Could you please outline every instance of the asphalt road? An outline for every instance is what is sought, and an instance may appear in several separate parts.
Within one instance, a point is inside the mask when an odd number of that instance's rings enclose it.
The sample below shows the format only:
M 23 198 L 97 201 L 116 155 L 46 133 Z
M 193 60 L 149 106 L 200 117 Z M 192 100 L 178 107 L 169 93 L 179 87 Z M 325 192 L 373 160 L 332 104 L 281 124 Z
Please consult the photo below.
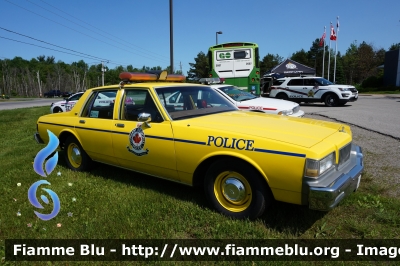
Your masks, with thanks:
M 5 100 L 0 102 L 0 110 L 5 110 L 21 108 L 35 107 L 42 106 L 48 106 L 49 108 L 49 113 L 50 111 L 50 107 L 51 103 L 63 100 L 63 98 L 45 98 L 37 99 L 39 98 L 33 99 L 25 99 L 21 100 L 19 99 L 15 99 Z
M 358 101 L 348 103 L 342 107 L 326 107 L 323 103 L 305 104 L 301 104 L 301 109 L 306 113 L 304 117 L 317 115 L 349 124 L 374 132 L 389 136 L 400 141 L 400 95 L 360 95 Z M 14 100 L 0 102 L 0 110 L 22 108 L 41 106 L 49 106 L 52 103 L 63 99 L 61 98 L 44 99 L 24 99 L 24 101 L 12 101 Z
M 306 113 L 305 116 L 314 114 L 346 123 L 351 125 L 355 125 L 361 128 L 374 132 L 383 134 L 394 138 L 400 141 L 400 95 L 360 95 L 358 100 L 355 102 L 350 102 L 342 107 L 325 107 L 323 103 L 305 104 L 301 104 L 301 109 Z

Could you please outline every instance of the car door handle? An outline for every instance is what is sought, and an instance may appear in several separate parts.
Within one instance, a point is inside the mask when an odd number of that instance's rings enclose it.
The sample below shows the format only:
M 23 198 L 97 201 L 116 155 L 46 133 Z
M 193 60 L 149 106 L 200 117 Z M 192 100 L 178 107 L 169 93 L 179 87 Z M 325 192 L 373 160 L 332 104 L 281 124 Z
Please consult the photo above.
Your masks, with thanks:
M 79 123 L 85 124 L 85 120 L 79 120 Z
M 115 123 L 116 127 L 119 127 L 124 128 L 124 124 L 117 123 L 116 125 Z

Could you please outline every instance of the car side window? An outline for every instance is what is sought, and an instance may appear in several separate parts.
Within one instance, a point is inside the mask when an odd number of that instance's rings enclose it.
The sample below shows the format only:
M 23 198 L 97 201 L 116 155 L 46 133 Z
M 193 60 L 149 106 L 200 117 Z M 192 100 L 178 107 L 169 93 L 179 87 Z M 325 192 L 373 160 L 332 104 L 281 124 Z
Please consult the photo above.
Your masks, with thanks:
M 288 84 L 290 86 L 303 86 L 303 79 L 293 79 L 289 81 Z
M 304 79 L 304 85 L 307 86 L 314 86 L 315 84 L 315 80 L 313 79 Z
M 120 118 L 125 120 L 134 121 L 138 121 L 138 117 L 140 113 L 149 113 L 151 116 L 151 122 L 163 122 L 164 120 L 148 90 L 145 89 L 141 90 L 136 89 L 132 90 L 126 89 L 125 94 L 123 98 L 123 108 L 122 112 L 123 116 Z
M 118 90 L 116 88 L 115 90 L 99 91 L 94 91 L 86 105 L 82 113 L 82 116 L 86 117 L 104 119 L 113 119 L 114 107 L 115 98 Z M 102 95 L 100 99 L 99 95 Z M 108 97 L 104 96 L 107 95 Z

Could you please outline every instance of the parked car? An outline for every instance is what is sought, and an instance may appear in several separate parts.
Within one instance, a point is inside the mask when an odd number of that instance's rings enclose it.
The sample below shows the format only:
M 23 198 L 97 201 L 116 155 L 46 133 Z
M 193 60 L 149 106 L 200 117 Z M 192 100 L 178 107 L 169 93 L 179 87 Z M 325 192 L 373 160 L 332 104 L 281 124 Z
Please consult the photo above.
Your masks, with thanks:
M 77 93 L 76 93 L 66 99 L 51 104 L 50 111 L 50 113 L 66 112 L 71 110 L 72 108 L 75 104 L 81 97 L 83 94 L 83 92 L 79 92 Z
M 282 115 L 286 115 L 296 117 L 304 117 L 304 111 L 300 110 L 300 104 L 289 101 L 279 99 L 275 99 L 255 96 L 255 95 L 245 91 L 241 90 L 234 86 L 228 85 L 211 85 L 211 87 L 215 89 L 219 92 L 227 96 L 229 100 L 233 102 L 237 107 L 242 110 L 255 111 L 275 114 Z
M 54 97 L 61 97 L 61 95 L 62 95 L 60 90 L 51 90 L 49 91 L 45 93 L 44 92 L 44 97 L 49 97 L 47 98 Z
M 321 77 L 287 77 L 275 80 L 270 90 L 269 97 L 293 101 L 296 102 L 324 102 L 326 106 L 332 107 L 335 106 L 342 106 L 349 102 L 358 100 L 358 92 L 354 86 L 348 85 L 341 85 L 335 84 Z
M 363 165 L 363 155 L 360 147 L 353 143 L 351 128 L 345 124 L 310 119 L 240 111 L 231 101 L 211 87 L 206 85 L 183 83 L 184 77 L 179 75 L 132 73 L 120 73 L 121 83 L 114 85 L 89 89 L 74 106 L 71 111 L 41 116 L 37 121 L 36 142 L 47 143 L 57 138 L 69 168 L 75 171 L 85 171 L 90 169 L 92 160 L 192 186 L 202 186 L 211 206 L 225 215 L 236 218 L 258 218 L 273 200 L 308 206 L 312 209 L 327 211 L 335 207 L 359 187 Z M 108 105 L 102 105 L 95 100 L 99 94 L 115 93 L 115 101 Z M 183 98 L 183 106 L 177 108 L 167 102 L 167 96 L 181 94 Z M 126 98 L 131 98 L 133 102 L 126 104 Z
M 272 114 L 285 115 L 297 117 L 304 117 L 304 111 L 300 110 L 299 104 L 293 102 L 282 100 L 260 97 L 254 95 L 248 92 L 241 90 L 236 87 L 232 85 L 222 84 L 212 84 L 209 86 L 225 97 L 240 109 L 242 110 L 268 113 Z M 169 95 L 166 99 L 167 104 L 172 105 L 176 108 L 182 108 L 184 102 L 182 93 Z M 200 82 L 203 84 L 207 83 L 206 81 L 201 79 Z M 201 95 L 197 96 L 201 98 Z

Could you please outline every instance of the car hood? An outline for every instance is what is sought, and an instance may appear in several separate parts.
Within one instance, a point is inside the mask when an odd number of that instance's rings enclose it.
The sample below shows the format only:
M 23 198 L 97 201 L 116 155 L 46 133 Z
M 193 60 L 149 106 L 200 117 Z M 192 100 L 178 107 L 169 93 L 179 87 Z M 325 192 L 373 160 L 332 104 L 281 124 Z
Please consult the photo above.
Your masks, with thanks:
M 62 101 L 58 101 L 53 103 L 53 105 L 57 105 L 56 104 L 58 105 L 67 103 L 66 102 L 65 100 Z
M 297 106 L 298 106 L 298 104 L 293 102 L 284 100 L 268 98 L 259 97 L 254 99 L 242 101 L 238 101 L 236 102 L 238 106 L 247 106 L 245 107 L 252 106 L 259 106 L 276 109 L 283 110 L 290 110 Z
M 235 111 L 204 116 L 187 120 L 178 121 L 185 124 L 189 123 L 191 127 L 204 128 L 221 133 L 225 131 L 230 134 L 235 134 L 244 135 L 269 139 L 309 148 L 315 145 L 336 132 L 343 128 L 344 124 L 306 118 L 299 118 L 284 116 L 279 116 L 272 114 L 266 114 L 254 112 Z

